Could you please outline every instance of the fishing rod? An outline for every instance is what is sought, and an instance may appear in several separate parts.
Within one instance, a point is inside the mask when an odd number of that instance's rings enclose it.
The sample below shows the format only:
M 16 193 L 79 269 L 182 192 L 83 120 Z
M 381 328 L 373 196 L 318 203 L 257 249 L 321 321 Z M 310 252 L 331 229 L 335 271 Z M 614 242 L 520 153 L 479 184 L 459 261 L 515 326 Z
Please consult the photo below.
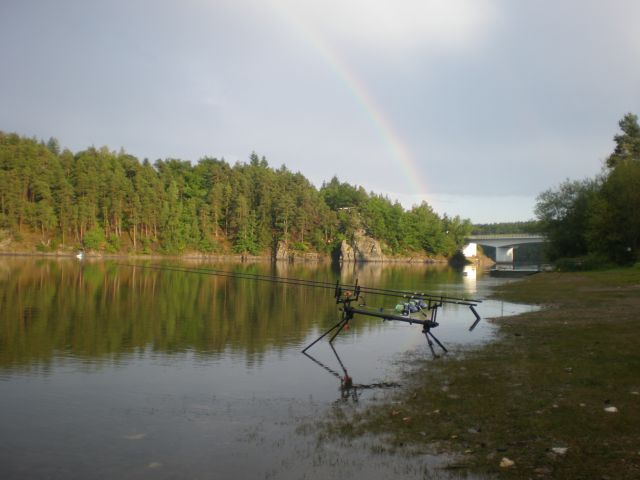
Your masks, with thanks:
M 161 265 L 149 265 L 143 266 L 128 264 L 117 264 L 123 266 L 138 266 L 142 268 L 171 270 L 172 271 L 187 273 L 199 273 L 217 276 L 249 279 L 279 283 L 315 287 L 335 290 L 336 283 L 313 280 L 244 272 L 237 272 L 225 270 L 206 268 L 189 268 Z M 362 294 L 366 294 L 415 299 L 439 299 L 447 300 L 447 303 L 467 305 L 481 303 L 481 300 L 458 297 L 452 297 L 436 294 L 403 290 L 387 289 L 360 286 L 360 290 Z M 355 290 L 357 283 L 355 284 L 342 284 L 341 288 Z
M 335 284 L 326 282 L 286 277 L 280 277 L 272 275 L 255 274 L 244 272 L 236 272 L 213 269 L 193 268 L 178 267 L 169 265 L 144 265 L 115 263 L 115 265 L 134 268 L 138 268 L 152 270 L 177 272 L 182 273 L 193 273 L 212 276 L 243 279 L 298 286 L 304 286 L 334 290 Z
M 475 319 L 468 331 L 473 331 L 481 319 L 475 308 L 482 300 L 400 290 L 361 286 L 356 279 L 355 284 L 341 284 L 339 280 L 334 284 L 329 282 L 271 275 L 204 268 L 188 268 L 169 265 L 141 265 L 116 263 L 116 265 L 133 268 L 188 273 L 249 280 L 333 290 L 336 303 L 340 305 L 341 317 L 337 323 L 302 350 L 303 354 L 322 339 L 333 332 L 328 344 L 333 348 L 333 342 L 340 332 L 346 328 L 355 315 L 363 315 L 371 317 L 380 318 L 384 321 L 398 321 L 406 323 L 422 325 L 428 345 L 434 357 L 437 357 L 433 347 L 435 342 L 446 354 L 447 349 L 435 336 L 431 330 L 439 326 L 437 319 L 438 309 L 446 304 L 467 306 L 473 314 Z M 364 300 L 363 294 L 388 297 L 402 298 L 404 302 L 396 304 L 392 312 L 386 311 L 382 308 L 374 309 L 360 302 Z M 423 317 L 417 318 L 411 315 L 419 313 Z M 357 306 L 352 306 L 355 301 Z

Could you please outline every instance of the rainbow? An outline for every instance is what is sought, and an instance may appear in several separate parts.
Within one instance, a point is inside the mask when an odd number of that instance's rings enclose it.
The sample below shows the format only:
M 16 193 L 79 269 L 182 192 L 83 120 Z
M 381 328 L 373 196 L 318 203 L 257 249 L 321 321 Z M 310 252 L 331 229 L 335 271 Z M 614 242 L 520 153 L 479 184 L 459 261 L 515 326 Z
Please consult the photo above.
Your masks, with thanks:
M 289 25 L 301 34 L 307 41 L 324 59 L 346 85 L 348 89 L 366 113 L 372 125 L 379 133 L 385 144 L 388 153 L 403 170 L 409 182 L 410 191 L 402 193 L 415 194 L 422 199 L 427 197 L 427 184 L 419 167 L 409 149 L 384 111 L 377 103 L 365 84 L 352 69 L 327 43 L 292 12 L 288 10 L 277 1 L 269 2 Z

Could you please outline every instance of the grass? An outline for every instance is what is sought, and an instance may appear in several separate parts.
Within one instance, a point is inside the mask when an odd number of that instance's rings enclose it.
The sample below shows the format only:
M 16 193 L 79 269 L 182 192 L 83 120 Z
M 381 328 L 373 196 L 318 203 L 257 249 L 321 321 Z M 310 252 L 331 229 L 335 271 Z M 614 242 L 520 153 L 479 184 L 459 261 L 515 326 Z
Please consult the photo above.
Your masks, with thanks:
M 486 346 L 437 360 L 415 359 L 405 382 L 408 388 L 363 410 L 341 411 L 323 426 L 328 435 L 353 436 L 379 434 L 387 450 L 410 449 L 423 452 L 453 454 L 455 460 L 448 465 L 460 472 L 505 478 L 640 479 L 640 292 L 640 268 L 597 272 L 539 274 L 502 287 L 494 295 L 506 300 L 545 305 L 544 310 L 499 320 L 499 338 Z M 507 469 L 498 466 L 504 456 L 516 463 Z M 606 413 L 605 407 L 617 407 L 618 413 Z M 558 447 L 567 448 L 565 455 L 553 452 Z

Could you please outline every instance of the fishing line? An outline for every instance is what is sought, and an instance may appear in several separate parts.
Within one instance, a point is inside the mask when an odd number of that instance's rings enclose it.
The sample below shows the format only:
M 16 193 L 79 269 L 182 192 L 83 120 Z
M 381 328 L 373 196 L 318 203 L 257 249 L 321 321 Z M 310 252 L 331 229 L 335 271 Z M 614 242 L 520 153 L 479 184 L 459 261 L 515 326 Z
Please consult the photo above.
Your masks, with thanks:
M 354 291 L 358 288 L 362 294 L 376 295 L 396 298 L 401 297 L 407 299 L 421 299 L 468 306 L 477 305 L 481 300 L 456 297 L 420 292 L 361 286 L 357 283 L 353 284 L 344 284 L 313 280 L 245 272 L 236 272 L 224 270 L 204 268 L 190 268 L 162 265 L 144 265 L 115 263 L 116 265 L 128 267 L 198 274 L 261 281 L 298 286 L 303 286 L 333 290 L 339 288 L 345 291 Z
M 341 318 L 337 323 L 301 351 L 304 353 L 324 337 L 333 333 L 329 341 L 330 346 L 340 332 L 347 327 L 356 314 L 379 318 L 385 321 L 396 321 L 422 325 L 424 334 L 432 353 L 435 357 L 434 342 L 446 353 L 447 349 L 433 334 L 431 330 L 440 325 L 436 320 L 438 309 L 446 304 L 466 305 L 476 318 L 469 330 L 473 330 L 481 319 L 475 308 L 482 301 L 462 298 L 400 290 L 361 286 L 356 279 L 355 284 L 340 284 L 339 279 L 335 284 L 323 281 L 244 272 L 237 272 L 215 269 L 178 267 L 170 265 L 143 265 L 120 263 L 114 263 L 118 266 L 151 270 L 205 275 L 268 282 L 268 283 L 310 287 L 328 290 L 333 290 L 336 303 L 340 305 Z M 391 297 L 401 297 L 407 301 L 395 306 L 395 312 L 386 311 L 382 308 L 374 309 L 363 304 L 356 303 L 357 308 L 351 305 L 355 302 L 359 302 L 363 294 Z M 414 318 L 411 314 L 420 312 L 424 318 Z M 430 311 L 430 318 L 425 314 Z

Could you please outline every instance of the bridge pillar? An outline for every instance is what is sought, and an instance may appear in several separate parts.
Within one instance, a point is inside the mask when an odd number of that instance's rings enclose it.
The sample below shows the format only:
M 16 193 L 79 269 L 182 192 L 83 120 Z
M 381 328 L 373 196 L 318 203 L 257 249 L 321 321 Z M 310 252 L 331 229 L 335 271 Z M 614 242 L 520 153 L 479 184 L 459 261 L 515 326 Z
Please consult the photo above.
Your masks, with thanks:
M 496 263 L 513 263 L 513 254 L 514 246 L 507 246 L 505 247 L 496 247 Z

